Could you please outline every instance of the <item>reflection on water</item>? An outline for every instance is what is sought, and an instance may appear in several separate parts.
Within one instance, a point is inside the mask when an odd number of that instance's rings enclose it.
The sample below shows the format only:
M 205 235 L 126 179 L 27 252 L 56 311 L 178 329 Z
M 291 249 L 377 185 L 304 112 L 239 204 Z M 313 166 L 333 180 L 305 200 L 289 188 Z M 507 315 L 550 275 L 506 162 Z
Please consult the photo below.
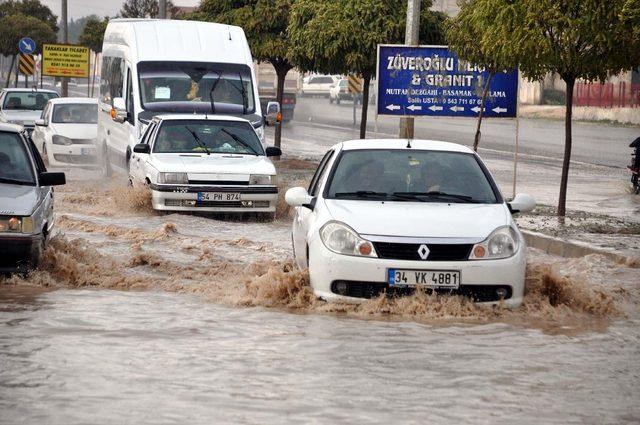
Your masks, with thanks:
M 161 292 L 125 292 L 105 290 L 62 290 L 37 294 L 20 288 L 0 286 L 0 423 L 98 424 L 111 423 L 198 424 L 221 422 L 248 423 L 425 422 L 615 423 L 640 421 L 640 409 L 637 391 L 640 386 L 640 321 L 631 317 L 614 323 L 604 332 L 553 334 L 501 323 L 432 325 L 409 322 L 362 321 L 328 315 L 294 314 L 260 308 L 239 309 L 208 303 L 191 296 Z

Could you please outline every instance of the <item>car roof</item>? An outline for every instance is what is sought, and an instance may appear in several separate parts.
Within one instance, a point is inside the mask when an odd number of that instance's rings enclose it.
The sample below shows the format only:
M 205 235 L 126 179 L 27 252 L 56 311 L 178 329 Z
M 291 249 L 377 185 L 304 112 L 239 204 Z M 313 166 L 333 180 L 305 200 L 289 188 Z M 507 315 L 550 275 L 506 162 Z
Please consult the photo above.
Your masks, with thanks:
M 98 100 L 94 98 L 80 97 L 62 97 L 58 98 L 49 100 L 50 103 L 55 104 L 79 104 L 77 103 L 86 104 L 97 104 Z
M 4 92 L 28 92 L 39 93 L 37 92 L 44 93 L 54 93 L 59 95 L 57 91 L 49 89 L 43 89 L 23 88 L 5 88 L 1 90 Z
M 206 120 L 211 121 L 215 120 L 220 121 L 245 122 L 250 123 L 248 120 L 238 117 L 226 115 L 204 114 L 162 114 L 154 116 L 162 121 L 176 120 Z
M 335 145 L 333 148 L 339 147 L 343 150 L 380 149 L 406 149 L 409 139 L 357 139 L 342 142 Z M 459 144 L 441 141 L 415 139 L 411 139 L 410 142 L 411 149 L 422 150 L 431 150 L 466 153 L 474 153 L 474 151 L 468 147 Z
M 21 125 L 5 123 L 0 123 L 0 132 L 7 132 L 18 133 L 20 132 L 24 129 Z

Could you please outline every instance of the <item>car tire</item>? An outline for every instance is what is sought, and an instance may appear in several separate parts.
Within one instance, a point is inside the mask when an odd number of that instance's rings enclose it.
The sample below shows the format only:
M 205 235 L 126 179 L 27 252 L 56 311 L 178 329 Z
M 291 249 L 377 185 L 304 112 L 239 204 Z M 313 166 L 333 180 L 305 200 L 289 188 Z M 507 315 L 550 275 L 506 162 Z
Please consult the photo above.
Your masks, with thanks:
M 49 166 L 49 160 L 47 151 L 46 146 L 46 142 L 43 142 L 42 151 L 42 158 L 45 165 L 45 166 Z
M 330 95 L 329 97 L 329 103 L 332 104 L 333 104 L 334 100 Z

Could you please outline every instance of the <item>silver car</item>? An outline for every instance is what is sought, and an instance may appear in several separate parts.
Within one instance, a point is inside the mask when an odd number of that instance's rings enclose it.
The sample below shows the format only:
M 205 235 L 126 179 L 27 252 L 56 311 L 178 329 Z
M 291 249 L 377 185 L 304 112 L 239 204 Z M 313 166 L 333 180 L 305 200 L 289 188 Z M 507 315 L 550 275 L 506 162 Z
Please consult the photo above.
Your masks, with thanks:
M 24 273 L 37 266 L 54 224 L 53 206 L 54 194 L 51 186 L 65 184 L 65 173 L 48 172 L 35 146 L 24 129 L 18 125 L 0 123 L 0 254 L 0 273 L 5 274 L 15 272 Z
M 48 100 L 60 97 L 55 90 L 49 90 L 22 88 L 5 88 L 0 93 L 0 122 L 10 123 L 24 126 L 26 130 L 30 133 L 34 130 L 35 120 L 41 118 L 42 112 L 48 101 Z

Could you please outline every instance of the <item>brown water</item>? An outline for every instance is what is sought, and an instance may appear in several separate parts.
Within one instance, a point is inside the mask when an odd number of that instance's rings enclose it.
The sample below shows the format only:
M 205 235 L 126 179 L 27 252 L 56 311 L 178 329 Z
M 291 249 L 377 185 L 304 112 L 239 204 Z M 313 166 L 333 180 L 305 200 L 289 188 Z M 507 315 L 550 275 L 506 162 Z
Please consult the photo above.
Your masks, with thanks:
M 530 250 L 525 302 L 521 309 L 484 308 L 457 297 L 417 295 L 399 299 L 378 298 L 357 306 L 323 303 L 312 296 L 306 272 L 291 268 L 288 219 L 271 222 L 244 221 L 185 215 L 158 215 L 150 211 L 143 191 L 131 192 L 117 184 L 101 187 L 76 181 L 58 191 L 58 234 L 52 240 L 40 269 L 26 278 L 0 279 L 0 424 L 170 423 L 395 422 L 434 423 L 632 423 L 640 420 L 640 269 L 618 264 L 596 255 L 567 261 Z M 303 179 L 304 167 L 295 163 L 289 179 Z

